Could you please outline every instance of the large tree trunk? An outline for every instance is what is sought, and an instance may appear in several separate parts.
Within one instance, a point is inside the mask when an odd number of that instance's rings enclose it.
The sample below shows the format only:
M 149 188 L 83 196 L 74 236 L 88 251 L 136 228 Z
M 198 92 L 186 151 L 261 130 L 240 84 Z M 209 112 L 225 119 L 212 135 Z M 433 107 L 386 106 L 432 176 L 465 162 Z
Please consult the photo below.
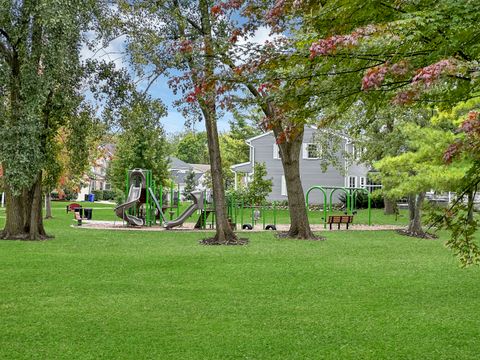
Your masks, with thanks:
M 287 190 L 289 211 L 290 215 L 290 228 L 288 232 L 288 237 L 303 239 L 311 239 L 315 237 L 310 227 L 303 189 L 300 176 L 300 154 L 302 149 L 303 135 L 303 126 L 301 132 L 293 138 L 280 144 L 279 145 Z M 274 135 L 278 138 L 277 134 Z
M 410 195 L 408 198 L 409 214 L 409 224 L 407 230 L 407 232 L 409 235 L 421 237 L 425 236 L 425 233 L 422 228 L 422 223 L 421 218 L 422 212 L 422 208 L 425 197 L 425 192 L 414 195 Z
M 203 38 L 205 50 L 205 67 L 204 72 L 205 76 L 205 80 L 207 84 L 204 97 L 199 102 L 205 121 L 208 143 L 214 201 L 215 205 L 216 234 L 212 243 L 225 244 L 238 243 L 238 239 L 230 225 L 227 213 L 223 176 L 220 153 L 220 149 L 218 137 L 216 109 L 216 83 L 214 80 L 215 56 L 213 45 L 212 32 L 210 19 L 209 0 L 200 0 L 199 5 L 200 5 L 201 21 L 203 32 Z
M 387 197 L 384 197 L 384 215 L 395 215 L 397 212 L 397 208 L 396 201 Z
M 18 195 L 14 195 L 7 185 L 6 188 L 6 199 L 7 203 L 6 216 L 6 222 L 3 230 L 0 234 L 0 239 L 17 240 L 42 240 L 48 238 L 43 225 L 42 216 L 41 173 L 37 177 L 37 179 L 30 189 L 25 190 Z
M 280 150 L 287 191 L 289 212 L 290 214 L 290 228 L 287 234 L 288 237 L 303 239 L 314 239 L 315 237 L 310 227 L 303 189 L 301 182 L 299 164 L 300 166 L 300 155 L 302 148 L 304 129 L 303 124 L 298 124 L 295 133 L 294 137 L 282 142 L 278 145 Z M 270 101 L 265 102 L 262 96 L 254 86 L 250 84 L 245 84 L 250 92 L 258 101 L 264 114 L 276 124 L 273 128 L 273 131 L 276 139 L 280 139 L 284 130 L 281 123 L 276 118 L 275 105 Z

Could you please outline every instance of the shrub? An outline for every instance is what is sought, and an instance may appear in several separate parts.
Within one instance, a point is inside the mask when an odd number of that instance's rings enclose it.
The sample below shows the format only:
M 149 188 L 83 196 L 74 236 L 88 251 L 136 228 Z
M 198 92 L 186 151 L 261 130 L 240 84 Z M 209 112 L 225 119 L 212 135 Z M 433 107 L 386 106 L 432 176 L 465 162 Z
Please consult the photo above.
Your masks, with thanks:
M 103 190 L 92 190 L 92 192 L 90 193 L 94 194 L 95 198 L 96 201 L 100 201 L 103 200 Z
M 368 197 L 366 193 L 358 191 L 356 194 L 356 199 L 355 208 L 358 209 L 364 209 L 368 208 Z M 375 192 L 371 194 L 371 208 L 383 208 L 384 206 L 384 202 L 383 197 L 379 196 L 375 194 Z M 340 201 L 344 206 L 345 209 L 346 205 L 346 196 L 344 192 L 343 191 L 339 193 L 339 197 L 338 197 Z
M 248 201 L 253 205 L 259 205 L 263 203 L 268 195 L 272 190 L 272 179 L 266 179 L 267 173 L 265 164 L 255 163 L 254 168 L 254 173 L 252 182 L 248 184 L 247 195 Z
M 114 200 L 117 205 L 119 205 L 125 202 L 126 199 L 124 191 L 117 189 L 114 192 Z
M 116 195 L 115 191 L 111 190 L 104 190 L 103 193 L 103 200 L 115 200 Z
M 77 199 L 78 195 L 78 193 L 68 188 L 64 188 L 66 189 L 63 189 L 64 195 L 64 200 L 70 201 L 75 200 Z

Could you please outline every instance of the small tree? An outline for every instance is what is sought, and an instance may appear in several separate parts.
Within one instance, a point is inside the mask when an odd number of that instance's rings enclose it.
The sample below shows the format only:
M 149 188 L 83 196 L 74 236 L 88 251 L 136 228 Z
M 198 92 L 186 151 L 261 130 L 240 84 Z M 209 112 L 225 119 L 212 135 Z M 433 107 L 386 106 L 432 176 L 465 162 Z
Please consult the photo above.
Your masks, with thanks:
M 247 198 L 252 205 L 259 205 L 264 202 L 269 193 L 272 191 L 272 180 L 264 178 L 268 175 L 266 169 L 266 165 L 263 163 L 255 163 L 254 168 L 253 180 L 249 185 L 247 192 Z
M 395 199 L 406 195 L 409 205 L 409 224 L 406 234 L 423 237 L 425 234 L 422 228 L 422 209 L 425 198 L 426 192 L 432 189 L 438 191 L 457 191 L 461 181 L 469 167 L 469 163 L 459 162 L 449 166 L 444 163 L 441 152 L 455 137 L 454 133 L 433 127 L 422 127 L 415 125 L 406 125 L 400 129 L 406 139 L 405 152 L 395 156 L 388 156 L 375 163 L 375 168 L 378 169 L 381 180 L 388 190 L 386 194 Z
M 192 170 L 194 169 L 190 169 L 187 174 L 185 180 L 185 186 L 182 194 L 184 198 L 189 199 L 190 197 L 190 193 L 194 191 L 198 184 L 198 182 L 196 178 L 196 173 Z
M 120 125 L 124 131 L 118 137 L 115 156 L 110 165 L 108 172 L 109 179 L 116 189 L 124 189 L 125 175 L 125 171 L 135 168 L 152 169 L 153 177 L 164 185 L 168 177 L 168 166 L 166 137 L 160 120 L 166 113 L 165 108 L 161 102 L 140 94 L 136 94 L 130 105 L 122 108 L 120 112 Z

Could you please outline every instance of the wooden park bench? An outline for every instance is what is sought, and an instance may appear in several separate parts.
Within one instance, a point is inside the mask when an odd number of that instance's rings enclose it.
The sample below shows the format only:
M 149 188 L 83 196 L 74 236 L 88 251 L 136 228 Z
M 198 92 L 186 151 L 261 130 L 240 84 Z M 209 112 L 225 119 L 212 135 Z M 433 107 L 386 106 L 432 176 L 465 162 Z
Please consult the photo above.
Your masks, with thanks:
M 332 230 L 332 224 L 338 224 L 338 229 L 340 229 L 340 225 L 342 224 L 346 224 L 346 229 L 348 229 L 350 223 L 351 224 L 353 221 L 353 215 L 335 215 L 333 216 L 329 216 L 328 218 L 328 222 L 330 230 Z
M 83 207 L 80 204 L 76 203 L 73 203 L 66 206 L 66 212 L 68 213 L 70 211 L 76 211 L 74 210 Z

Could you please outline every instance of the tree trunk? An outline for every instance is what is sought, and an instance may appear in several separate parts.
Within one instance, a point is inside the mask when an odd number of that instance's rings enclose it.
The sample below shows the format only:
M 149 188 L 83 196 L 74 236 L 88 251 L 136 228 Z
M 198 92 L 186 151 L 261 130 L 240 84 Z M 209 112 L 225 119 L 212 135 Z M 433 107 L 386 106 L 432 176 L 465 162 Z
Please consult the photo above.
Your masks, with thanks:
M 384 197 L 384 215 L 395 215 L 397 212 L 397 207 L 396 202 L 395 200 Z
M 311 239 L 315 237 L 310 227 L 307 210 L 305 203 L 305 198 L 300 176 L 300 155 L 302 147 L 303 137 L 303 126 L 301 132 L 294 138 L 279 144 L 284 172 L 288 198 L 288 202 L 290 217 L 290 228 L 288 232 L 288 237 L 303 239 Z
M 207 84 L 203 98 L 198 100 L 204 117 L 207 135 L 212 182 L 213 194 L 215 205 L 216 234 L 212 243 L 225 244 L 238 243 L 238 239 L 230 225 L 227 213 L 224 185 L 217 126 L 216 105 L 216 81 L 214 80 L 215 56 L 213 45 L 212 32 L 210 19 L 209 0 L 201 0 L 199 1 L 205 51 L 204 80 Z
M 53 216 L 52 217 L 51 199 L 51 191 L 49 190 L 47 190 L 45 196 L 45 213 L 46 211 L 45 219 L 51 219 Z
M 425 232 L 423 231 L 422 226 L 421 218 L 423 202 L 425 197 L 425 191 L 415 195 L 410 195 L 408 199 L 409 211 L 409 224 L 407 230 L 407 232 L 409 235 L 421 237 L 425 236 Z
M 45 239 L 47 236 L 43 225 L 42 208 L 42 172 L 40 172 L 37 177 L 36 181 L 32 187 L 31 194 L 31 205 L 30 209 L 31 209 L 29 218 L 26 218 L 27 222 L 29 219 L 29 224 L 28 228 L 30 237 L 30 240 L 36 240 Z
M 9 187 L 6 185 L 6 199 L 7 203 L 6 214 L 6 221 L 4 229 L 0 234 L 0 239 L 17 240 L 42 240 L 48 238 L 43 225 L 42 217 L 41 174 L 37 175 L 37 179 L 30 189 L 25 190 L 18 195 L 14 195 Z

